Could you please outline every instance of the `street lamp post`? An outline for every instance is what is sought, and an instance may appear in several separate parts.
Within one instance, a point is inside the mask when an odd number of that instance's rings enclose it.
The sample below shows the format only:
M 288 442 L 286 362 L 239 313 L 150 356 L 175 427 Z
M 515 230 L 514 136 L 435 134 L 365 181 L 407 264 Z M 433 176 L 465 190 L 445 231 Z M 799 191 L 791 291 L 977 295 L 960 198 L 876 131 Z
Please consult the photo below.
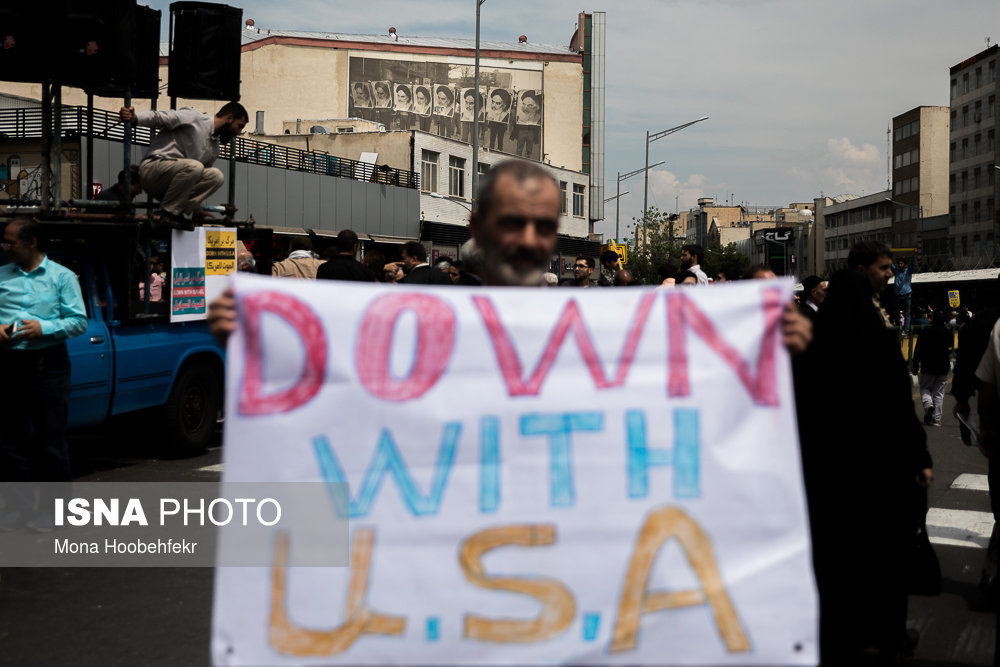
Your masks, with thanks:
M 480 94 L 479 88 L 480 78 L 480 7 L 487 0 L 474 0 L 476 4 L 475 62 L 474 85 L 474 105 L 473 138 L 472 181 L 472 190 L 471 197 L 474 208 L 478 192 L 478 180 L 479 128 Z
M 647 130 L 646 134 L 645 157 L 645 164 L 649 165 L 649 145 L 650 143 L 702 121 L 707 120 L 709 116 L 705 116 L 695 120 L 675 127 L 652 134 Z M 643 219 L 648 208 L 648 166 L 644 182 Z
M 619 198 L 628 193 L 620 193 L 620 186 L 621 182 L 640 173 L 646 172 L 656 166 L 664 164 L 664 160 L 630 172 L 623 175 L 619 171 L 617 177 L 616 196 L 612 199 L 616 199 L 616 229 L 615 238 L 617 243 L 619 236 L 619 226 L 620 214 L 619 216 L 620 205 Z M 643 213 L 643 220 L 645 217 L 645 210 Z M 608 201 L 613 198 L 609 198 Z
M 619 192 L 614 196 L 604 199 L 605 204 L 612 201 L 616 201 L 616 208 L 617 206 L 617 200 L 626 195 L 631 193 L 629 190 L 624 192 Z M 616 244 L 618 241 L 618 225 L 617 214 L 616 216 L 616 232 L 614 240 Z
M 473 208 L 465 203 L 438 193 L 427 193 L 431 198 L 446 200 L 458 205 L 471 213 Z

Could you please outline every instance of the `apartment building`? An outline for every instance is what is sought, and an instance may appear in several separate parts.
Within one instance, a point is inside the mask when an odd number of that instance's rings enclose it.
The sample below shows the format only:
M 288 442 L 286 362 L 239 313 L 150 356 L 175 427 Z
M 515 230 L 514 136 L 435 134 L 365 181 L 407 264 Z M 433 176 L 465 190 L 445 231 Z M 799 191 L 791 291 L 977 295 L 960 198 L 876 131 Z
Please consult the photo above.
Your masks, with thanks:
M 997 113 L 997 98 L 1000 91 L 997 74 L 1000 58 L 1000 46 L 994 45 L 950 68 L 950 95 L 948 243 L 948 250 L 956 269 L 984 268 L 993 264 L 998 258 L 996 227 L 998 221 L 996 205 L 1000 198 L 997 133 L 1000 128 L 1000 117 Z

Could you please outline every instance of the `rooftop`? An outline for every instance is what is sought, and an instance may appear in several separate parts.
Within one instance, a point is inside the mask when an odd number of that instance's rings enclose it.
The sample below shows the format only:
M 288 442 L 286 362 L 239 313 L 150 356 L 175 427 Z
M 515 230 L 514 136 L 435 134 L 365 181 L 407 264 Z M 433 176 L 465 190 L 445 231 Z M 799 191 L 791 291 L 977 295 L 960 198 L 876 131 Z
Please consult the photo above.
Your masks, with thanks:
M 283 38 L 358 43 L 385 46 L 420 48 L 475 50 L 475 40 L 471 38 L 453 38 L 408 36 L 400 36 L 396 39 L 389 35 L 365 35 L 312 31 L 271 30 L 254 28 L 242 31 L 242 43 L 246 45 L 272 38 Z M 514 41 L 480 40 L 480 51 L 522 52 L 526 54 L 577 55 L 567 47 Z

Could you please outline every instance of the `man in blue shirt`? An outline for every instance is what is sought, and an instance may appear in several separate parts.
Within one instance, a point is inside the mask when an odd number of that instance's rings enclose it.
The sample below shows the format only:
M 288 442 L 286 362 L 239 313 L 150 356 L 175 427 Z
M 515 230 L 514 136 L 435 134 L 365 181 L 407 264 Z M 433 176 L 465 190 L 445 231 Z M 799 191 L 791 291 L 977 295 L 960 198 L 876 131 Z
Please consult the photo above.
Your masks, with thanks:
M 87 327 L 87 317 L 78 279 L 72 271 L 50 260 L 39 247 L 39 222 L 22 216 L 9 223 L 4 230 L 2 246 L 10 262 L 0 268 L 0 364 L 4 378 L 0 389 L 0 482 L 67 482 L 71 480 L 67 441 L 65 435 L 70 393 L 70 364 L 64 340 L 83 333 Z M 7 513 L 0 520 L 0 529 L 14 529 L 31 516 L 30 505 L 22 498 L 8 498 Z M 41 514 L 39 519 L 28 523 L 28 527 L 44 532 L 51 529 L 52 517 Z
M 898 323 L 899 317 L 898 313 L 902 313 L 905 321 L 909 321 L 910 315 L 912 289 L 911 284 L 911 278 L 912 272 L 905 258 L 898 258 L 895 267 L 893 268 L 894 278 L 894 286 L 895 306 L 894 311 L 890 314 L 893 321 Z

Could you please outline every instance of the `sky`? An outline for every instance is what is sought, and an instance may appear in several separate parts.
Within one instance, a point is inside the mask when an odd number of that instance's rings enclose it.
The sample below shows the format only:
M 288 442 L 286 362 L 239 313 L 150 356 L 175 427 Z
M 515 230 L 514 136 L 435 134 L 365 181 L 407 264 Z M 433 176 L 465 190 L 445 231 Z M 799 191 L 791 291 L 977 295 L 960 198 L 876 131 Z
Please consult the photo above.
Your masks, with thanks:
M 617 175 L 644 167 L 646 132 L 657 132 L 709 115 L 709 119 L 649 144 L 649 163 L 665 162 L 649 172 L 649 205 L 671 212 L 693 208 L 700 197 L 770 207 L 845 193 L 861 195 L 887 189 L 887 129 L 893 117 L 918 106 L 949 105 L 949 68 L 1000 39 L 1000 5 L 994 0 L 838 0 L 617 0 L 588 6 L 562 0 L 487 0 L 481 7 L 481 38 L 514 41 L 524 33 L 530 42 L 568 46 L 580 11 L 606 11 L 606 198 L 615 195 Z M 391 25 L 403 36 L 474 38 L 476 0 L 370 1 L 322 0 L 230 0 L 261 28 L 383 35 Z M 642 210 L 643 179 L 641 174 L 621 183 L 620 234 Z M 596 230 L 609 238 L 615 234 L 615 202 L 609 202 Z M 146 4 L 163 11 L 166 26 L 169 2 L 157 0 Z

